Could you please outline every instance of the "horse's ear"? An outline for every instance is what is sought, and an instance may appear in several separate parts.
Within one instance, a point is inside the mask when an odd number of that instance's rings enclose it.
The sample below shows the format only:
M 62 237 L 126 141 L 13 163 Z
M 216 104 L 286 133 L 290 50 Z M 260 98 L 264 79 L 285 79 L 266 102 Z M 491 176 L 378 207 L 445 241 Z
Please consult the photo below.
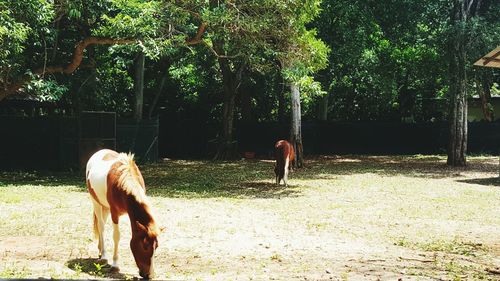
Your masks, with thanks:
M 147 233 L 147 229 L 144 225 L 137 221 L 135 221 L 137 228 L 140 232 L 144 232 Z

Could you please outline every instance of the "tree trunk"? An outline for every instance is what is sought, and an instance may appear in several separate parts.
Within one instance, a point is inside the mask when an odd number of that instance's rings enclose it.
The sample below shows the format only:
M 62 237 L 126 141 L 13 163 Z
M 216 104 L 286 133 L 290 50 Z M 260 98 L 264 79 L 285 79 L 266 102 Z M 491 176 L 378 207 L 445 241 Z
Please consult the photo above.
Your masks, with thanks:
M 216 154 L 213 160 L 233 160 L 238 158 L 237 143 L 233 139 L 233 128 L 234 118 L 235 100 L 236 94 L 232 92 L 228 91 L 224 93 L 223 115 L 222 126 L 222 134 L 219 140 Z
M 167 66 L 165 71 L 161 79 L 161 81 L 158 90 L 157 90 L 153 99 L 149 107 L 148 114 L 148 119 L 151 119 L 154 111 L 158 102 L 160 96 L 163 91 L 167 80 L 168 74 L 168 66 Z
M 456 0 L 452 16 L 455 32 L 453 36 L 451 44 L 450 69 L 450 105 L 449 128 L 449 136 L 447 164 L 451 166 L 466 166 L 467 137 L 467 105 L 466 92 L 467 88 L 466 63 L 465 34 L 464 29 L 465 15 L 463 14 L 462 1 Z
M 134 114 L 134 118 L 138 121 L 142 119 L 143 113 L 143 104 L 144 96 L 143 98 L 144 82 L 144 73 L 145 55 L 141 52 L 136 60 L 135 65 L 134 85 L 135 99 Z
M 252 103 L 251 88 L 247 86 L 243 86 L 239 88 L 239 94 L 241 106 L 241 114 L 242 120 L 247 121 L 252 121 L 254 120 L 252 112 Z
M 294 147 L 296 154 L 296 159 L 294 165 L 295 168 L 299 168 L 303 166 L 303 149 L 301 133 L 301 110 L 300 93 L 298 85 L 292 82 L 290 85 L 291 93 L 291 104 L 292 106 L 291 121 L 290 142 Z
M 478 85 L 478 91 L 481 102 L 481 106 L 485 120 L 489 122 L 492 122 L 494 118 L 493 113 L 492 107 L 490 103 L 491 97 L 491 80 L 489 76 L 489 71 L 484 69 L 479 71 L 479 76 L 481 76 L 477 79 Z
M 243 66 L 236 71 L 232 70 L 227 57 L 218 56 L 217 58 L 222 75 L 223 87 L 224 94 L 223 107 L 222 134 L 219 136 L 216 153 L 213 159 L 216 160 L 225 160 L 236 159 L 238 158 L 237 145 L 233 140 L 233 125 L 234 117 L 235 101 L 237 90 L 241 81 L 241 71 L 243 70 Z M 212 40 L 213 50 L 220 55 L 225 54 L 223 46 L 224 46 L 224 41 L 221 39 L 217 40 Z M 209 4 L 211 8 L 216 8 L 220 5 L 219 1 L 214 0 L 210 0 Z
M 223 104 L 222 133 L 218 141 L 217 150 L 213 160 L 232 160 L 238 158 L 237 143 L 233 139 L 233 126 L 234 120 L 235 100 L 237 91 L 236 82 L 231 72 L 223 71 L 224 97 Z
M 329 94 L 326 94 L 325 96 L 321 98 L 319 102 L 318 115 L 318 120 L 325 121 L 327 120 L 328 116 L 328 110 Z
M 285 99 L 284 82 L 283 75 L 280 75 L 280 79 L 277 81 L 280 81 L 278 85 L 278 120 L 280 123 L 284 123 L 286 121 L 285 110 Z
M 227 57 L 218 57 L 218 62 L 221 70 L 223 83 L 224 96 L 222 128 L 222 133 L 218 141 L 217 151 L 214 157 L 214 160 L 231 160 L 239 158 L 237 147 L 237 143 L 233 139 L 233 125 L 234 121 L 235 99 L 242 80 L 242 73 L 246 66 L 246 62 L 233 62 L 234 68 L 232 69 Z M 214 50 L 219 54 L 224 54 L 223 45 L 223 41 L 217 40 L 213 42 Z

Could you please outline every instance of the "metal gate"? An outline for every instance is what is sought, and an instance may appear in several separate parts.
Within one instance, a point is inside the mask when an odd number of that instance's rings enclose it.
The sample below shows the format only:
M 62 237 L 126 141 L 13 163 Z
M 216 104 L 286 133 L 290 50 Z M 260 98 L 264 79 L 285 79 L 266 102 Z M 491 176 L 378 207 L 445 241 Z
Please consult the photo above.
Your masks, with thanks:
M 86 163 L 92 154 L 101 149 L 106 148 L 116 150 L 116 112 L 99 112 L 85 111 L 80 113 L 79 120 L 79 133 L 78 138 L 79 156 L 80 168 L 85 168 Z

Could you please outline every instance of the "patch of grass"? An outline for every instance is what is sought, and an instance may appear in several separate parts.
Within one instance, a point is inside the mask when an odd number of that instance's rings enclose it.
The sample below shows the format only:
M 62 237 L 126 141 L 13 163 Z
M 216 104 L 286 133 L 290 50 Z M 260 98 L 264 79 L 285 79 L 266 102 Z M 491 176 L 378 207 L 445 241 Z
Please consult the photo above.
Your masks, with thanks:
M 26 278 L 28 275 L 28 271 L 23 267 L 24 268 L 19 268 L 15 266 L 9 266 L 0 271 L 0 278 L 11 279 L 15 279 L 13 278 L 19 279 Z
M 106 264 L 102 264 L 98 259 L 92 258 L 81 258 L 79 259 L 74 259 L 67 262 L 66 265 L 67 267 L 75 272 L 74 276 L 79 276 L 83 273 L 93 276 L 101 278 L 115 278 L 125 280 L 131 279 L 131 276 L 117 272 L 113 271 L 110 265 Z
M 20 194 L 12 193 L 7 193 L 1 196 L 0 197 L 0 203 L 11 204 L 19 204 L 21 201 L 22 203 L 23 198 Z
M 403 247 L 407 247 L 409 248 L 413 247 L 416 243 L 413 243 L 406 238 L 404 237 L 400 238 L 393 244 L 395 245 Z
M 82 274 L 83 269 L 82 271 L 83 268 L 81 264 L 79 263 L 74 263 L 71 269 L 73 269 L 78 276 L 81 272 Z
M 447 273 L 449 280 L 457 281 L 468 280 L 493 280 L 483 271 L 471 265 L 464 265 L 457 262 L 453 260 L 444 262 L 444 269 Z
M 477 243 L 465 242 L 457 240 L 451 241 L 440 240 L 427 243 L 423 243 L 418 246 L 425 251 L 438 251 L 448 253 L 475 257 L 478 253 L 486 250 L 482 245 Z
M 274 253 L 270 258 L 272 261 L 281 262 L 283 261 L 282 257 L 277 253 Z
M 477 256 L 480 253 L 488 250 L 480 243 L 475 243 L 463 241 L 456 239 L 450 241 L 441 239 L 428 242 L 412 242 L 407 238 L 403 237 L 398 239 L 394 244 L 400 246 L 414 249 L 418 249 L 430 252 L 441 252 L 449 254 L 454 254 L 473 257 Z
M 325 222 L 309 222 L 307 223 L 307 227 L 309 230 L 313 230 L 318 231 L 323 230 L 328 228 L 330 224 Z

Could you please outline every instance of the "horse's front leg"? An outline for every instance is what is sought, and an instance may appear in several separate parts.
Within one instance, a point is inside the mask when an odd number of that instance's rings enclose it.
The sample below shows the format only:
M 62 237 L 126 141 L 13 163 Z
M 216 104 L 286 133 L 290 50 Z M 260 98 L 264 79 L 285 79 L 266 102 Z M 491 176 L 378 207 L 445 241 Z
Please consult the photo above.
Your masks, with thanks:
M 113 226 L 113 240 L 114 244 L 113 253 L 113 258 L 112 269 L 116 271 L 119 271 L 118 258 L 118 249 L 120 237 L 119 222 L 119 216 L 118 212 L 114 209 L 111 209 L 111 215 Z
M 115 270 L 119 270 L 118 261 L 118 248 L 120 237 L 120 232 L 118 223 L 114 223 L 113 221 L 113 238 L 114 242 L 113 261 L 112 266 Z

